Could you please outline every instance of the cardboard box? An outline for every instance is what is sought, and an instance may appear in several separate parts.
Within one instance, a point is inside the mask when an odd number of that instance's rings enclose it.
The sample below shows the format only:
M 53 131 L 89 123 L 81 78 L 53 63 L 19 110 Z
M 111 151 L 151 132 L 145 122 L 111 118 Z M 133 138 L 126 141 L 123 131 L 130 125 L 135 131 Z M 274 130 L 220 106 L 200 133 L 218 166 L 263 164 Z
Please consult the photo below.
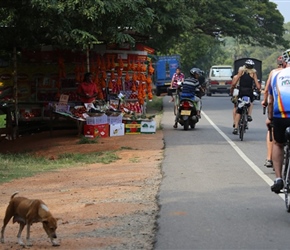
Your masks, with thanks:
M 140 134 L 141 132 L 141 121 L 130 121 L 126 120 L 125 122 L 124 120 L 125 126 L 125 134 Z
M 105 115 L 100 116 L 88 117 L 86 119 L 86 124 L 89 125 L 95 125 L 104 124 L 108 123 L 107 115 L 103 114 Z
M 142 121 L 141 124 L 141 133 L 150 134 L 156 133 L 156 121 Z
M 109 135 L 109 124 L 103 124 L 93 125 L 89 125 L 85 124 L 84 127 L 84 136 L 89 138 L 102 137 L 102 138 L 110 136 Z
M 117 116 L 108 116 L 107 118 L 107 122 L 110 124 L 117 124 L 122 123 L 122 120 L 123 116 L 121 115 Z
M 125 129 L 124 127 L 124 123 L 119 123 L 117 124 L 110 124 L 110 136 L 124 136 Z
M 68 103 L 69 95 L 62 94 L 60 95 L 59 104 L 62 105 L 66 105 Z

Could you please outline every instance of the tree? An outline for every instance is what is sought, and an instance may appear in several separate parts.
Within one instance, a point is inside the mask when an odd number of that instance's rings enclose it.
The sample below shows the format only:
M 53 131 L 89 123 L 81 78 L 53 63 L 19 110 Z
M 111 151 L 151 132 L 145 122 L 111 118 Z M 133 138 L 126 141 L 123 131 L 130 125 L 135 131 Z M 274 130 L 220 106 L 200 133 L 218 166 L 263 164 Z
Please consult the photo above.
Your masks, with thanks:
M 199 17 L 194 28 L 198 34 L 199 31 L 208 35 L 218 33 L 224 36 L 239 37 L 243 42 L 268 46 L 273 46 L 277 44 L 283 44 L 284 41 L 283 36 L 283 25 L 284 19 L 280 12 L 276 9 L 277 5 L 274 3 L 267 0 L 235 0 L 237 1 L 225 0 L 221 1 L 207 0 L 201 1 L 193 0 L 194 5 L 198 9 Z
M 152 22 L 154 16 L 152 10 L 146 6 L 145 0 L 109 0 L 105 1 L 97 0 L 28 0 L 16 1 L 5 0 L 0 6 L 0 23 L 2 39 L 0 42 L 1 46 L 7 41 L 6 45 L 12 42 L 21 46 L 31 46 L 35 44 L 51 44 L 73 48 L 78 47 L 85 47 L 90 44 L 106 41 L 120 43 L 129 42 L 133 43 L 134 39 L 129 31 L 132 30 L 137 33 L 144 34 L 148 31 Z

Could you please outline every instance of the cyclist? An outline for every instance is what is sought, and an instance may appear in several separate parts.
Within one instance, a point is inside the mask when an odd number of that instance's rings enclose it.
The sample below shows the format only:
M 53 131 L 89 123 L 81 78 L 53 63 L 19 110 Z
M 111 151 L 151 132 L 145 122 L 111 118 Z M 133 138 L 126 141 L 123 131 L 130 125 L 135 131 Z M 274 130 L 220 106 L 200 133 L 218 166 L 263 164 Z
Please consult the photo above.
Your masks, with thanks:
M 182 91 L 180 95 L 180 99 L 186 98 L 191 100 L 197 103 L 196 108 L 197 112 L 197 116 L 200 118 L 201 101 L 199 97 L 196 96 L 196 90 L 200 85 L 199 81 L 198 80 L 200 76 L 201 74 L 202 76 L 202 71 L 198 68 L 192 68 L 190 71 L 190 77 L 186 78 L 184 81 L 182 87 L 183 85 Z M 177 111 L 174 126 L 172 127 L 177 128 L 178 124 L 179 115 L 179 111 Z
M 283 65 L 283 60 L 282 56 L 279 56 L 277 59 L 277 68 L 272 70 L 269 75 L 268 79 L 267 79 L 265 88 L 264 93 L 264 98 L 262 102 L 261 103 L 263 107 L 267 107 L 268 101 L 268 90 L 270 83 L 271 77 L 273 73 L 280 70 L 284 68 L 285 65 Z M 268 168 L 272 168 L 273 166 L 272 157 L 272 153 L 273 143 L 270 139 L 269 130 L 267 133 L 266 139 L 267 151 L 267 155 L 266 160 L 264 164 L 264 166 Z
M 176 74 L 175 72 L 172 78 L 170 88 L 172 88 L 176 89 L 178 86 L 178 81 L 183 82 L 184 80 L 184 75 L 181 71 L 180 67 L 176 68 Z M 171 95 L 172 98 L 170 102 L 174 102 L 174 98 L 172 94 Z
M 290 61 L 290 48 L 282 53 L 283 60 L 286 64 L 286 68 L 279 71 L 277 71 L 272 74 L 271 81 L 269 87 L 269 91 L 268 118 L 266 122 L 268 127 L 273 122 L 273 129 L 274 141 L 272 155 L 273 164 L 275 172 L 276 178 L 273 185 L 271 187 L 272 192 L 279 193 L 283 187 L 282 172 L 282 168 L 284 155 L 284 151 L 285 133 L 286 128 L 290 126 Z
M 258 90 L 261 88 L 257 78 L 257 74 L 255 68 L 254 70 L 254 65 L 255 65 L 254 61 L 250 59 L 249 59 L 245 61 L 245 65 L 239 68 L 238 74 L 233 77 L 233 79 L 231 89 L 231 94 L 233 93 L 233 89 L 235 88 L 238 81 L 239 81 L 239 91 L 238 98 L 240 98 L 244 96 L 246 96 L 250 97 L 251 103 L 248 113 L 248 121 L 250 122 L 252 121 L 252 117 L 251 115 L 253 107 L 253 82 L 254 82 Z M 238 134 L 238 126 L 240 118 L 241 111 L 242 110 L 238 108 L 236 109 L 235 120 L 234 119 L 235 126 L 233 132 L 233 134 Z

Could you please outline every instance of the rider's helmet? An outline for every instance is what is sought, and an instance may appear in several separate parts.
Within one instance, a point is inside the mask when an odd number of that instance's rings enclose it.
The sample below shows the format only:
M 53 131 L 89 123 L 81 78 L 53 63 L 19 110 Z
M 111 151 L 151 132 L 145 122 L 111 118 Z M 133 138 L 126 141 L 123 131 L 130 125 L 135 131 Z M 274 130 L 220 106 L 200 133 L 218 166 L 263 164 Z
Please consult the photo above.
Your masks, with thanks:
M 280 55 L 277 59 L 277 63 L 278 65 L 282 65 L 283 63 L 283 57 L 281 56 Z
M 197 79 L 199 75 L 203 74 L 202 73 L 202 71 L 198 68 L 192 68 L 190 71 L 190 75 L 193 77 L 195 77 L 196 73 L 198 75 L 197 77 Z
M 282 53 L 283 61 L 287 63 L 290 63 L 290 49 L 288 49 Z
M 253 69 L 255 65 L 254 61 L 250 59 L 249 59 L 247 60 L 246 60 L 245 64 L 246 68 L 251 69 Z

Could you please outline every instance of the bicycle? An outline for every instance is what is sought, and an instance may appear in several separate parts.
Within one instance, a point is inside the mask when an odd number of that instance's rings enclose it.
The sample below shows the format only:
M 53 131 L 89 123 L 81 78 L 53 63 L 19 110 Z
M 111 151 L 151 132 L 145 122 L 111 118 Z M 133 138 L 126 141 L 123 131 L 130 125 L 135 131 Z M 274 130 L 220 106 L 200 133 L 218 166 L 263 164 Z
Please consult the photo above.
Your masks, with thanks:
M 172 95 L 174 98 L 174 115 L 176 115 L 178 111 L 180 103 L 180 92 L 182 88 L 182 83 L 180 82 L 178 82 L 176 88 L 170 88 L 170 91 Z
M 251 104 L 250 99 L 251 98 L 247 96 L 243 96 L 243 97 L 238 99 L 238 108 L 241 109 L 242 109 L 241 118 L 240 116 L 239 124 L 238 129 L 239 127 L 239 137 L 241 141 L 243 141 L 244 135 L 244 134 L 246 131 L 248 124 L 248 109 Z
M 290 170 L 289 163 L 290 165 L 290 127 L 288 127 L 285 132 L 286 142 L 284 146 L 284 162 L 282 172 L 282 176 L 284 184 L 283 190 L 285 201 L 286 208 L 287 212 L 290 212 Z
M 284 195 L 284 198 L 286 209 L 287 212 L 290 213 L 290 166 L 289 168 L 290 162 L 290 127 L 287 127 L 285 133 L 286 141 L 284 145 L 284 158 L 282 172 L 282 177 L 284 185 L 282 190 Z M 270 124 L 268 128 L 269 129 L 270 141 L 273 141 L 272 134 L 273 124 Z

